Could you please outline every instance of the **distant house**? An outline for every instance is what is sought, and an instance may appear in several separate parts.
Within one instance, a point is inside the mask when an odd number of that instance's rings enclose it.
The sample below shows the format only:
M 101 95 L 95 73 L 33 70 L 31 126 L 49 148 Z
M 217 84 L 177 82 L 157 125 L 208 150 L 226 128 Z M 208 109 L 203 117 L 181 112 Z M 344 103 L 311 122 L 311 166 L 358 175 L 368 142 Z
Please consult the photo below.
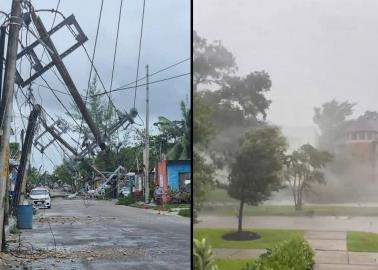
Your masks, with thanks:
M 191 160 L 162 160 L 158 162 L 158 163 L 155 169 L 155 184 L 158 184 L 163 187 L 164 191 L 168 189 L 168 186 L 172 190 L 176 190 L 178 191 L 185 187 L 186 183 L 191 179 Z
M 362 119 L 350 121 L 350 122 L 341 138 L 337 146 L 336 155 L 337 157 L 347 159 L 357 165 L 364 165 L 364 175 L 368 175 L 371 181 L 378 180 L 378 120 Z

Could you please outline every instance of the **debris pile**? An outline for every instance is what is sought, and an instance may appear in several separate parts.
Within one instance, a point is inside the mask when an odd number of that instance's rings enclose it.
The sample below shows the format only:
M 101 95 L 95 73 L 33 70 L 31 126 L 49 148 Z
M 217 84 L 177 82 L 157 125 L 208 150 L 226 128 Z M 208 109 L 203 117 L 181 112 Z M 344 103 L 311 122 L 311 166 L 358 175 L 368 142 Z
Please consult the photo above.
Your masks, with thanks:
M 25 267 L 29 266 L 35 262 L 48 260 L 51 265 L 55 266 L 60 263 L 69 261 L 72 262 L 91 261 L 97 258 L 118 258 L 126 256 L 137 257 L 146 256 L 146 251 L 142 249 L 114 248 L 110 247 L 108 248 L 80 250 L 58 250 L 36 249 L 31 248 L 29 249 L 24 248 L 20 249 L 16 248 L 11 249 L 7 252 L 0 252 L 0 269 L 8 269 L 5 267 Z

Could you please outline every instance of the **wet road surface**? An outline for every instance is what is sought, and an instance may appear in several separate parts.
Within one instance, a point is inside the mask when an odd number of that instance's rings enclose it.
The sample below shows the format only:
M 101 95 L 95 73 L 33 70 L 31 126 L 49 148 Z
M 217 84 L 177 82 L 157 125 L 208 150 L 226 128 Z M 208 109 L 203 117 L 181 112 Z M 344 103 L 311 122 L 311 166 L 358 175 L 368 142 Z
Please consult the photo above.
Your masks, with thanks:
M 324 216 L 302 217 L 297 216 L 293 217 L 281 216 L 245 216 L 243 219 L 243 228 L 256 228 L 279 229 L 294 229 L 305 230 L 328 231 L 354 231 L 373 232 L 378 233 L 378 217 L 360 217 L 338 216 Z M 237 228 L 237 224 L 238 220 L 237 217 L 227 216 L 201 215 L 198 218 L 200 222 L 194 226 L 196 227 L 211 228 Z
M 21 254 L 28 255 L 27 269 L 76 269 L 147 269 L 190 269 L 190 218 L 171 215 L 158 215 L 156 211 L 115 205 L 112 201 L 92 201 L 56 199 L 52 200 L 52 209 L 38 210 L 38 214 L 34 217 L 32 230 L 21 230 Z M 15 248 L 19 245 L 17 237 L 12 236 L 16 239 L 11 245 Z M 39 256 L 29 255 L 40 252 Z

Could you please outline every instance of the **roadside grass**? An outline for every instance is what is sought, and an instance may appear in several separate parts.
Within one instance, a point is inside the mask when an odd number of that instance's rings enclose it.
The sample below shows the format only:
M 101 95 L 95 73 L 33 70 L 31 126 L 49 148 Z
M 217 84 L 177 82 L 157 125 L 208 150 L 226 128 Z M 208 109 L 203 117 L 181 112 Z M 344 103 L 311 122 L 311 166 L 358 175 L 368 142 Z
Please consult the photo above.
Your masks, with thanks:
M 248 262 L 250 264 L 254 261 L 250 259 L 216 259 L 215 261 L 218 266 L 218 269 L 221 270 L 240 270 L 247 265 Z
M 302 211 L 297 211 L 294 209 L 294 205 L 272 205 L 250 206 L 246 205 L 244 209 L 244 215 L 247 216 L 378 216 L 378 207 L 370 206 L 348 206 L 326 205 L 317 204 L 317 205 L 312 204 L 310 205 L 305 205 Z M 230 197 L 225 189 L 216 188 L 206 193 L 206 198 L 205 205 L 201 211 L 202 214 L 208 214 L 222 216 L 237 216 L 239 207 L 239 202 Z
M 378 252 L 378 234 L 374 233 L 362 232 L 347 232 L 347 247 L 348 251 L 361 252 Z
M 191 217 L 191 209 L 186 208 L 184 209 L 180 209 L 178 213 L 178 215 L 185 217 Z
M 190 209 L 191 205 L 189 204 L 164 204 L 163 207 L 160 208 L 159 206 L 151 205 L 144 204 L 143 202 L 136 202 L 128 204 L 127 203 L 128 206 L 137 208 L 150 209 L 164 211 L 172 212 L 176 211 L 173 209 L 179 209 L 178 213 L 182 212 L 182 216 L 187 216 L 187 210 L 190 214 Z M 119 204 L 121 203 L 116 203 Z
M 229 241 L 223 240 L 222 236 L 227 233 L 236 231 L 233 229 L 228 228 L 222 229 L 200 228 L 194 228 L 194 238 L 200 239 L 204 238 L 208 239 L 210 245 L 214 248 L 228 248 L 251 249 L 259 249 L 272 248 L 280 242 L 286 240 L 292 239 L 298 237 L 303 237 L 303 231 L 299 230 L 284 230 L 262 229 L 249 229 L 245 231 L 251 231 L 258 234 L 262 237 L 256 240 L 242 241 Z
M 294 208 L 294 206 L 245 206 L 244 211 L 244 216 L 378 216 L 378 207 L 359 207 L 347 206 L 315 205 L 308 205 L 304 206 L 303 210 L 297 211 Z M 210 207 L 206 207 L 200 212 L 203 214 L 208 214 L 222 216 L 237 216 L 238 210 L 238 206 L 226 205 L 222 206 Z

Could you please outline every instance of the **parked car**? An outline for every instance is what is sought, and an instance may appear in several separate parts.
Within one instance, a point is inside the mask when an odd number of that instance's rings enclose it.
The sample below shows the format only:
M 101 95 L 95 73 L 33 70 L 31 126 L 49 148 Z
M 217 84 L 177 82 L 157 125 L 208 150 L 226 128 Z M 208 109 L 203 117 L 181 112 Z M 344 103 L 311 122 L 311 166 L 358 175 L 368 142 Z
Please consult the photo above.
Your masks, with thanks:
M 32 201 L 33 205 L 33 207 L 38 208 L 51 208 L 51 200 L 49 191 L 47 188 L 39 187 L 31 190 L 30 195 L 30 200 Z

